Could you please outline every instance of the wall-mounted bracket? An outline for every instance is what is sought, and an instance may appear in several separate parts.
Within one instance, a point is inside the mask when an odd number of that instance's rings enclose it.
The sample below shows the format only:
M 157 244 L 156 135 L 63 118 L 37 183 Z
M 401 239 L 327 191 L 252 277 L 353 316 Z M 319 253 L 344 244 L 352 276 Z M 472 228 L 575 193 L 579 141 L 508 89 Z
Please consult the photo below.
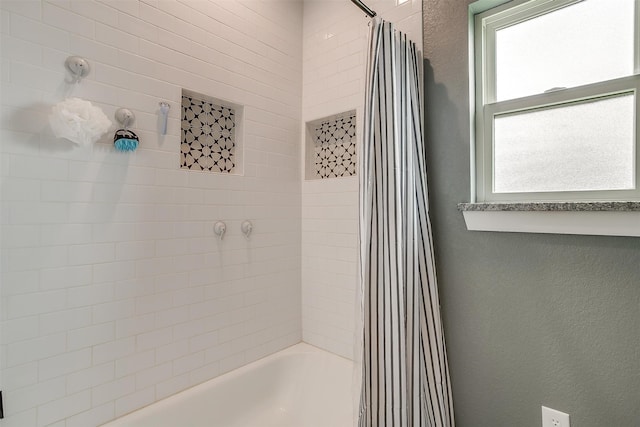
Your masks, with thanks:
M 87 60 L 79 56 L 69 56 L 65 61 L 65 67 L 70 73 L 73 79 L 72 82 L 74 83 L 78 83 L 85 77 L 89 74 L 91 68 Z
M 167 133 L 167 128 L 168 116 L 170 108 L 170 104 L 166 102 L 162 101 L 163 102 L 159 102 L 159 110 L 161 117 L 161 135 L 166 135 Z
M 120 124 L 122 128 L 126 128 L 132 125 L 135 121 L 135 117 L 134 113 L 130 110 L 125 108 L 119 108 L 115 113 L 115 117 L 116 121 Z

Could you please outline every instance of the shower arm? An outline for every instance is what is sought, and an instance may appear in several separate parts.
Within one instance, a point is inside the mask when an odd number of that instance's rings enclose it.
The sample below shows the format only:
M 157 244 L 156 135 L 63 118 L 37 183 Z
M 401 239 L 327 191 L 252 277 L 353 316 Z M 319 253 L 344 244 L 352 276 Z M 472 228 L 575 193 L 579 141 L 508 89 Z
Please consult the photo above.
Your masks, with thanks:
M 367 6 L 360 0 L 351 0 L 351 2 L 355 4 L 358 7 L 366 14 L 370 17 L 372 18 L 376 16 L 376 12 L 371 9 Z

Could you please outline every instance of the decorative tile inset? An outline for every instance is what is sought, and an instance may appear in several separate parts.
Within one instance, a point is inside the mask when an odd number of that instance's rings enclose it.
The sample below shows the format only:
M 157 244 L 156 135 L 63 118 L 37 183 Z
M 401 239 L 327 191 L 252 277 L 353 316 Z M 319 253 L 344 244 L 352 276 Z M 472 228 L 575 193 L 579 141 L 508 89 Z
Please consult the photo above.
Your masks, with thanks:
M 322 179 L 329 178 L 351 176 L 356 175 L 356 114 L 321 122 L 315 129 L 315 174 Z
M 196 170 L 203 170 L 224 173 L 233 173 L 235 166 L 235 158 L 236 144 L 235 131 L 236 125 L 235 121 L 236 115 L 233 108 L 228 107 L 201 100 L 191 96 L 183 95 L 182 100 L 181 151 L 180 156 L 181 168 Z

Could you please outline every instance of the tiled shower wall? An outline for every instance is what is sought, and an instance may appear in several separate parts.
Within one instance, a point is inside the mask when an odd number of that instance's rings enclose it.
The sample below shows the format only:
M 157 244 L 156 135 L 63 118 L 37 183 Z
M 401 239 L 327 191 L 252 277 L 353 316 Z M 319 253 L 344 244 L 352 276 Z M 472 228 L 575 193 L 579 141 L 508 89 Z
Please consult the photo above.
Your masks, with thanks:
M 45 426 L 95 426 L 300 340 L 300 144 L 302 6 L 300 2 L 133 0 L 58 0 L 54 1 L 4 0 L 0 3 L 2 118 L 0 139 L 2 183 L 1 384 L 5 402 L 4 427 Z M 244 177 L 180 169 L 180 104 L 182 87 L 244 106 Z M 116 107 L 130 108 L 138 118 L 132 128 L 142 143 L 135 153 L 115 153 L 111 142 L 115 126 L 91 149 L 82 149 L 52 138 L 46 120 L 52 105 L 68 94 L 91 101 L 112 118 Z M 91 74 L 77 86 L 65 84 L 64 59 L 70 54 L 86 56 L 92 67 Z M 159 100 L 171 103 L 168 135 L 160 136 L 157 112 Z M 217 219 L 227 221 L 228 235 L 219 242 L 211 228 Z M 255 232 L 247 242 L 238 228 L 244 219 L 253 220 Z
M 302 189 L 302 297 L 303 337 L 305 341 L 349 358 L 354 356 L 353 342 L 356 310 L 358 206 L 358 176 L 303 181 Z M 364 101 L 365 67 L 369 19 L 349 1 L 306 0 L 304 12 L 303 97 L 302 119 L 307 122 L 355 109 L 357 116 L 357 153 L 359 153 L 362 135 L 362 118 Z M 383 18 L 392 22 L 422 48 L 422 2 L 418 0 L 367 0 L 367 4 Z

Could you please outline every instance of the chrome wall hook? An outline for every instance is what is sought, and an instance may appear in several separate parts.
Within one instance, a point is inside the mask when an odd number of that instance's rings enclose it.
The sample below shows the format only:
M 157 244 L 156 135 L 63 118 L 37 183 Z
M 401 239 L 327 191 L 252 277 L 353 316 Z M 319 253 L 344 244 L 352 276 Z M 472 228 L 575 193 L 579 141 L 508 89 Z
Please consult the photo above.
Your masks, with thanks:
M 91 68 L 89 62 L 85 59 L 79 56 L 69 56 L 65 61 L 65 67 L 71 74 L 73 83 L 78 83 L 85 77 L 89 74 Z
M 130 126 L 135 122 L 135 116 L 133 112 L 128 109 L 124 108 L 118 108 L 115 113 L 115 118 L 117 122 L 121 125 L 121 127 L 125 129 Z

